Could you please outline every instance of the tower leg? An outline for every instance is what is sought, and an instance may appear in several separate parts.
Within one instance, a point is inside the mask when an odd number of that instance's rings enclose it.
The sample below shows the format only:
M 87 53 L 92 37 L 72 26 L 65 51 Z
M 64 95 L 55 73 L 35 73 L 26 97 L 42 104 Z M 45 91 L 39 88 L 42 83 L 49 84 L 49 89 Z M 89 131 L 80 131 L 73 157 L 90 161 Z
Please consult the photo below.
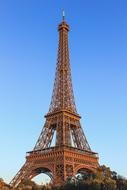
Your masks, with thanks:
M 24 179 L 29 179 L 31 176 L 30 175 L 32 163 L 27 161 L 26 162 L 19 171 L 16 175 L 12 180 L 10 183 L 11 186 L 16 187 L 18 186 L 20 182 Z

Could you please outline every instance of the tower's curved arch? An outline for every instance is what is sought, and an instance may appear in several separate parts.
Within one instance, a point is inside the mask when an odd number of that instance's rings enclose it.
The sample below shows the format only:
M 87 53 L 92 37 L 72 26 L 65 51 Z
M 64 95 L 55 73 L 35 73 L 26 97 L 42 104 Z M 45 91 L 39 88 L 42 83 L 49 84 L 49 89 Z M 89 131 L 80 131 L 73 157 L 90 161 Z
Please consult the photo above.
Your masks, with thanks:
M 53 178 L 53 174 L 51 170 L 46 167 L 38 167 L 34 169 L 33 169 L 31 173 L 29 178 L 32 179 L 40 174 L 43 174 L 41 173 L 48 175 L 50 178 L 52 182 Z
M 96 172 L 96 168 L 92 168 L 91 166 L 91 168 L 88 166 L 80 165 L 76 167 L 75 170 L 75 176 L 79 173 L 83 174 L 87 172 L 88 173 L 95 173 Z

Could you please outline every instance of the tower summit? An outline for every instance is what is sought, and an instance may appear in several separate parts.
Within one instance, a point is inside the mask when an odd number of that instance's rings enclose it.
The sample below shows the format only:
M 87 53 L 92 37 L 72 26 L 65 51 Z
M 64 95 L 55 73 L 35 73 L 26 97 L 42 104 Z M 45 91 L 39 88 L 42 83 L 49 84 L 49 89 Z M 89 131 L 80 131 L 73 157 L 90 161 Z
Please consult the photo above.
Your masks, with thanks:
M 53 184 L 57 186 L 64 184 L 68 178 L 75 178 L 77 173 L 90 172 L 95 172 L 98 166 L 98 157 L 96 153 L 92 152 L 90 147 L 87 141 L 84 133 L 80 123 L 80 117 L 77 112 L 72 85 L 71 70 L 69 56 L 68 39 L 69 25 L 65 21 L 65 16 L 63 12 L 62 22 L 58 25 L 59 38 L 58 53 L 56 69 L 55 78 L 52 96 L 51 101 L 48 112 L 45 117 L 46 119 L 44 126 L 35 146 L 33 150 L 27 153 L 26 160 L 25 164 L 23 166 L 12 180 L 10 184 L 14 187 L 18 186 L 21 181 L 25 179 L 31 179 L 41 173 L 45 173 L 50 176 Z M 56 132 L 55 146 L 52 146 L 53 137 Z
M 72 112 L 76 114 L 77 113 L 76 108 L 73 92 L 72 84 L 71 73 L 69 57 L 68 38 L 69 26 L 65 21 L 65 16 L 63 11 L 63 14 L 62 21 L 59 25 L 58 28 L 59 36 L 58 55 L 57 62 L 55 79 L 53 92 L 52 96 L 51 105 L 50 103 L 49 113 L 51 113 L 65 109 L 66 110 Z
M 62 19 L 64 22 L 65 16 L 65 11 L 63 9 L 62 14 Z

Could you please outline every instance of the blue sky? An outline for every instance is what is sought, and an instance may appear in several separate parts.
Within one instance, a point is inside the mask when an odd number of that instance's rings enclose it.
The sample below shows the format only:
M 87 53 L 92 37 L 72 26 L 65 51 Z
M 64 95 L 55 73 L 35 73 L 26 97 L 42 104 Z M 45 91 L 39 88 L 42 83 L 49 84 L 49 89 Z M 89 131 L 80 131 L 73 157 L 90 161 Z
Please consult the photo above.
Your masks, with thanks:
M 78 112 L 82 117 L 81 123 L 93 151 L 98 152 L 100 157 L 100 164 L 105 164 L 115 170 L 121 175 L 127 177 L 127 88 L 127 1 L 121 0 L 69 0 L 56 0 L 52 1 L 48 0 L 1 0 L 0 5 L 0 98 L 0 176 L 9 182 L 21 167 L 25 161 L 25 153 L 33 149 L 45 121 L 43 116 L 47 113 L 49 107 L 53 85 L 57 55 L 58 37 L 57 27 L 61 20 L 61 12 L 64 8 L 66 15 L 66 19 L 70 26 L 69 41 L 71 63 L 75 98 Z

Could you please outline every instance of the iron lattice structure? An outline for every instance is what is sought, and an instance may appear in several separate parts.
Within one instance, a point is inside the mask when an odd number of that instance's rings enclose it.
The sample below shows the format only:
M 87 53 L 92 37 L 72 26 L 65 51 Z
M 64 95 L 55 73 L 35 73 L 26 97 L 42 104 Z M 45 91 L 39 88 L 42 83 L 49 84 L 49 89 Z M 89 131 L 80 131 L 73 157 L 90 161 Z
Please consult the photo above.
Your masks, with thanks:
M 80 121 L 80 116 L 78 115 L 75 103 L 72 85 L 71 72 L 69 57 L 68 38 L 69 26 L 64 20 L 60 23 L 58 27 L 59 35 L 59 39 L 58 54 L 56 70 L 54 86 L 52 96 L 51 102 L 48 114 L 45 116 L 46 120 L 44 126 L 35 146 L 33 151 L 27 153 L 26 158 L 26 162 L 20 170 L 12 180 L 10 184 L 15 188 L 23 179 L 31 179 L 37 175 L 43 172 L 50 176 L 53 184 L 57 186 L 64 184 L 68 177 L 74 178 L 77 173 L 86 170 L 90 172 L 94 172 L 98 166 L 98 157 L 96 153 L 92 152 L 81 126 Z M 52 148 L 52 143 L 54 134 L 56 134 L 55 144 Z

